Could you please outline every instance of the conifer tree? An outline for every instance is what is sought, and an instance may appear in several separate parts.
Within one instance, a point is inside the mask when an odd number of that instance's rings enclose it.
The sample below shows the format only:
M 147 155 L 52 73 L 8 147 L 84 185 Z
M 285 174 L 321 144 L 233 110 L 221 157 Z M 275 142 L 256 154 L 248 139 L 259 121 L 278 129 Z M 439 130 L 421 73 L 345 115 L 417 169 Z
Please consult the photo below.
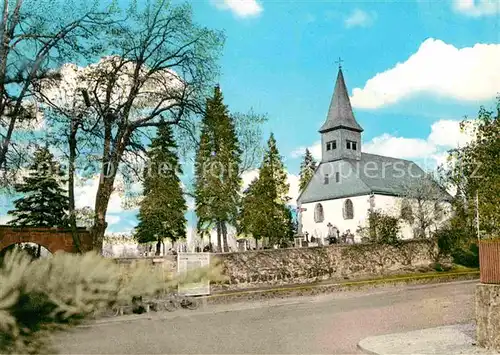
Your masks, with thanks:
M 141 202 L 138 219 L 140 224 L 136 227 L 135 238 L 141 243 L 156 242 L 156 255 L 160 255 L 161 243 L 165 237 L 173 242 L 180 238 L 185 237 L 187 204 L 184 198 L 179 176 L 182 171 L 176 151 L 177 148 L 170 125 L 164 124 L 157 129 L 157 135 L 153 140 L 147 153 L 148 165 L 144 174 L 143 190 L 144 198 Z
M 227 235 L 227 223 L 235 223 L 238 210 L 241 179 L 239 170 L 241 162 L 241 152 L 233 120 L 223 102 L 223 96 L 220 88 L 216 85 L 213 97 L 207 100 L 205 115 L 202 120 L 200 143 L 195 162 L 195 194 L 196 212 L 198 219 L 198 230 L 205 231 L 215 226 L 217 233 L 217 239 L 218 251 L 221 251 L 221 245 L 224 244 L 224 251 L 228 252 Z
M 287 204 L 290 199 L 287 195 L 289 188 L 286 171 L 277 147 L 275 138 L 272 133 L 267 144 L 267 149 L 264 155 L 263 161 L 259 171 L 259 177 L 253 181 L 245 192 L 239 217 L 239 227 L 241 232 L 252 235 L 257 240 L 262 238 L 266 238 L 270 245 L 281 244 L 290 239 L 293 235 L 293 222 L 291 212 Z
M 62 186 L 64 182 L 63 178 L 65 174 L 61 167 L 55 160 L 53 155 L 46 146 L 38 149 L 35 153 L 33 161 L 30 167 L 28 176 L 24 177 L 22 183 L 15 186 L 15 191 L 23 196 L 13 202 L 15 209 L 7 212 L 15 218 L 9 222 L 10 225 L 22 226 L 66 227 L 68 222 L 67 213 L 69 205 L 67 193 Z
M 300 173 L 299 190 L 302 192 L 312 178 L 316 169 L 316 162 L 314 158 L 310 152 L 309 149 L 306 149 L 305 155 L 300 167 Z

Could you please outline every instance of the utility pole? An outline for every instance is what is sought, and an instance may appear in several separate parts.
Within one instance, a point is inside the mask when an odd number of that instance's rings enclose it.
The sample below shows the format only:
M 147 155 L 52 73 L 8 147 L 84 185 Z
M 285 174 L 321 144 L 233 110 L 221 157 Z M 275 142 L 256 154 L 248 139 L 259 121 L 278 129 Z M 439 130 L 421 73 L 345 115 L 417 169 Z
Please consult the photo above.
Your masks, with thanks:
M 475 202 L 476 206 L 476 223 L 477 235 L 478 241 L 480 238 L 480 230 L 479 213 L 479 203 L 478 190 L 476 190 Z

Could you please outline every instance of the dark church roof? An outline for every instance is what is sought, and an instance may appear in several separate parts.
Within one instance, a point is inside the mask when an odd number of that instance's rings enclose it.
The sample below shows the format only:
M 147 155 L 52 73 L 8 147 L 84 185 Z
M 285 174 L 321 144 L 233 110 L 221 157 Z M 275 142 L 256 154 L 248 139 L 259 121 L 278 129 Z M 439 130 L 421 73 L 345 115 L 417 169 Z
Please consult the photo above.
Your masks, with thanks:
M 425 172 L 415 163 L 411 161 L 366 153 L 361 153 L 361 160 L 347 159 L 342 159 L 335 161 L 321 163 L 318 167 L 312 179 L 298 198 L 299 204 L 311 202 L 372 194 L 370 193 L 394 196 L 403 196 L 409 186 L 426 176 Z M 336 175 L 337 171 L 339 174 L 340 182 L 336 183 Z M 325 175 L 328 174 L 329 182 L 325 185 Z
M 334 91 L 328 112 L 326 121 L 320 129 L 320 133 L 326 132 L 338 128 L 345 128 L 360 132 L 364 131 L 363 130 L 354 117 L 349 98 L 348 93 L 342 71 L 343 70 L 339 68 L 338 74 Z

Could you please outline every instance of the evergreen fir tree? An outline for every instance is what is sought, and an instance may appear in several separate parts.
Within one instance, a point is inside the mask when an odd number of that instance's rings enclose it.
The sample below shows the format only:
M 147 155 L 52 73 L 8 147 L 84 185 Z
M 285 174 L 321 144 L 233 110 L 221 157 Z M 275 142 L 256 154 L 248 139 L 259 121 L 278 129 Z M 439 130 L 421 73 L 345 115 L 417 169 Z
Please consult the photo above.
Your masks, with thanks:
M 300 173 L 299 190 L 302 192 L 312 178 L 316 169 L 316 162 L 313 157 L 309 150 L 310 149 L 306 149 L 305 155 L 300 167 Z
M 14 201 L 14 205 L 15 209 L 7 212 L 15 218 L 9 222 L 10 225 L 22 226 L 66 227 L 68 222 L 67 213 L 69 205 L 67 193 L 62 186 L 65 182 L 63 179 L 64 173 L 61 167 L 54 159 L 54 157 L 47 147 L 43 147 L 38 149 L 35 153 L 32 165 L 29 168 L 29 172 L 28 176 L 24 177 L 22 183 L 15 186 L 15 191 L 24 196 Z
M 241 154 L 234 124 L 223 101 L 223 96 L 220 88 L 216 85 L 213 97 L 207 100 L 206 111 L 202 121 L 200 144 L 195 163 L 195 194 L 196 212 L 198 219 L 198 230 L 205 231 L 215 226 L 217 233 L 217 240 L 218 250 L 221 251 L 221 245 L 224 244 L 224 251 L 228 251 L 227 238 L 227 224 L 235 222 L 238 210 L 241 180 L 239 172 L 241 161 Z
M 284 165 L 276 145 L 276 141 L 273 134 L 270 135 L 263 161 L 259 171 L 259 177 L 252 182 L 249 187 L 244 193 L 239 219 L 239 228 L 242 233 L 249 234 L 257 240 L 262 238 L 266 238 L 270 245 L 279 244 L 283 244 L 293 236 L 294 231 L 292 215 L 289 207 L 286 203 L 291 199 L 287 196 L 289 187 L 287 180 L 287 176 Z
M 173 242 L 180 238 L 185 237 L 187 204 L 184 198 L 179 176 L 182 171 L 176 151 L 177 146 L 174 140 L 172 130 L 169 125 L 165 124 L 158 128 L 157 135 L 153 140 L 147 153 L 148 161 L 148 166 L 145 170 L 143 186 L 144 199 L 140 203 L 139 222 L 135 232 L 135 238 L 141 243 L 156 242 L 156 254 L 160 255 L 161 243 L 165 237 Z

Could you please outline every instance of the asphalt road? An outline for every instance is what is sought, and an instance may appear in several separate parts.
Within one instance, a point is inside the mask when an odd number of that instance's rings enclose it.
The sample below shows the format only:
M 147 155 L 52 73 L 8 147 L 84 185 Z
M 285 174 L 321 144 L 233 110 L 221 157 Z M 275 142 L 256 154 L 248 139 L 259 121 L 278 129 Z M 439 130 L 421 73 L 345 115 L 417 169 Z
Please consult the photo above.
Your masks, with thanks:
M 476 280 L 451 283 L 420 286 L 391 288 L 359 292 L 345 292 L 329 295 L 255 303 L 220 306 L 211 306 L 199 311 L 181 311 L 174 313 L 158 313 L 146 318 L 100 324 L 85 328 L 78 328 L 71 332 L 59 335 L 55 342 L 62 353 L 70 354 L 203 354 L 235 354 L 250 353 L 267 354 L 290 353 L 296 354 L 357 353 L 356 343 L 368 336 L 413 330 L 451 324 L 469 322 L 474 318 L 473 297 Z

